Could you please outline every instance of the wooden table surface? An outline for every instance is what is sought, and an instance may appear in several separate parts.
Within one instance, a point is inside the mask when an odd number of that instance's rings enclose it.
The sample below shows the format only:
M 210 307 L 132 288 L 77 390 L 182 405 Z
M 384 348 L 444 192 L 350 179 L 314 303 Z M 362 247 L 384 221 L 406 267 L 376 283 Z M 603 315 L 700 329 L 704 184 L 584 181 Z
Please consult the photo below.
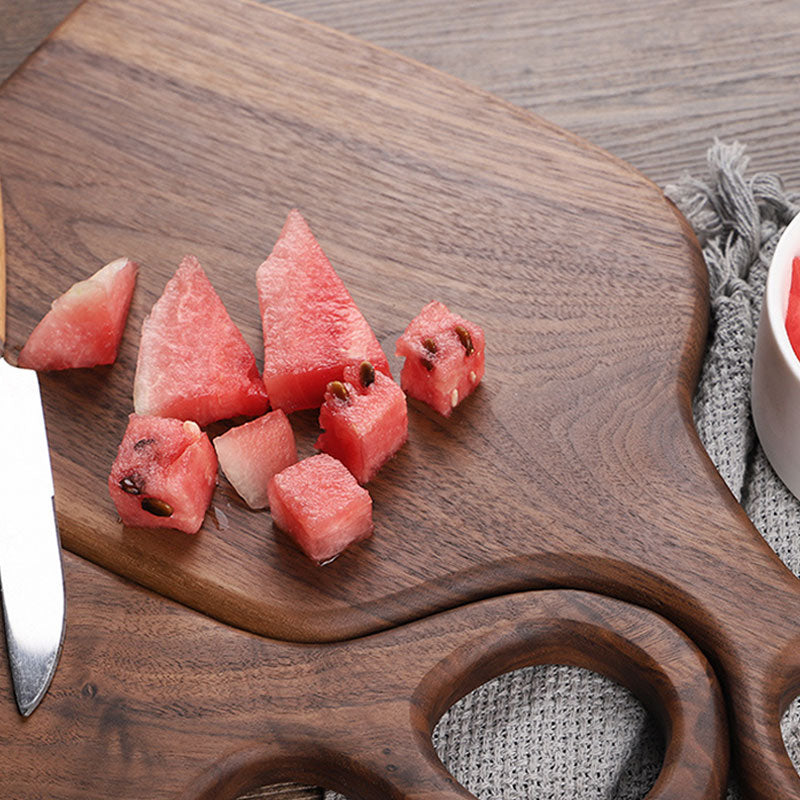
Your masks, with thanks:
M 714 138 L 747 144 L 752 169 L 780 173 L 789 188 L 800 189 L 800 60 L 797 43 L 800 38 L 800 4 L 794 0 L 708 0 L 700 4 L 686 0 L 518 0 L 403 0 L 274 0 L 271 5 L 346 32 L 446 71 L 538 114 L 628 161 L 661 186 L 677 179 L 684 171 L 702 172 L 707 148 Z M 4 79 L 77 4 L 75 0 L 0 0 L 0 82 Z M 319 790 L 285 786 L 266 788 L 247 797 L 283 800 L 320 797 Z

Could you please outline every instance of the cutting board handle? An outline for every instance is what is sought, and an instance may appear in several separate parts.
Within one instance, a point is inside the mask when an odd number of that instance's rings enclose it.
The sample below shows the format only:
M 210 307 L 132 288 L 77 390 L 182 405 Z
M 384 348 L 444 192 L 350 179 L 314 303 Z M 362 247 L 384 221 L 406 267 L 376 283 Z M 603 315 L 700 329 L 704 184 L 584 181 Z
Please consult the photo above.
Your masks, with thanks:
M 340 791 L 353 800 L 462 800 L 473 797 L 445 770 L 432 745 L 432 731 L 443 714 L 459 698 L 502 673 L 535 664 L 571 664 L 600 672 L 628 687 L 654 716 L 662 730 L 667 747 L 662 771 L 646 800 L 719 800 L 725 791 L 728 767 L 727 725 L 723 700 L 714 674 L 701 652 L 678 628 L 650 610 L 601 595 L 577 590 L 537 590 L 486 599 L 361 638 L 329 644 L 302 644 L 263 638 L 222 624 L 123 580 L 65 552 L 69 615 L 61 662 L 49 692 L 35 714 L 25 720 L 18 715 L 6 669 L 0 671 L 0 772 L 5 796 L 33 800 L 46 787 L 50 800 L 112 796 L 120 800 L 166 797 L 188 800 L 231 800 L 249 789 L 279 781 L 303 781 Z
M 788 755 L 781 731 L 781 719 L 788 706 L 800 693 L 800 640 L 796 638 L 787 644 L 775 642 L 775 648 L 765 648 L 760 652 L 749 650 L 746 638 L 739 644 L 738 649 L 728 661 L 728 674 L 725 684 L 735 736 L 732 742 L 741 783 L 749 789 L 754 800 L 788 800 L 800 797 L 800 778 Z
M 653 612 L 599 595 L 578 591 L 544 590 L 486 600 L 360 640 L 334 645 L 293 647 L 287 674 L 268 678 L 284 692 L 292 670 L 304 684 L 303 695 L 295 697 L 266 723 L 263 743 L 230 752 L 184 791 L 181 800 L 227 800 L 250 788 L 279 781 L 299 780 L 326 786 L 354 799 L 463 800 L 475 797 L 457 783 L 440 761 L 431 742 L 432 731 L 444 712 L 461 697 L 504 672 L 542 663 L 568 664 L 595 670 L 628 687 L 657 719 L 667 744 L 663 769 L 646 800 L 707 800 L 722 798 L 726 785 L 728 762 L 727 728 L 721 693 L 709 665 L 696 647 L 676 628 Z M 273 664 L 284 660 L 273 651 Z

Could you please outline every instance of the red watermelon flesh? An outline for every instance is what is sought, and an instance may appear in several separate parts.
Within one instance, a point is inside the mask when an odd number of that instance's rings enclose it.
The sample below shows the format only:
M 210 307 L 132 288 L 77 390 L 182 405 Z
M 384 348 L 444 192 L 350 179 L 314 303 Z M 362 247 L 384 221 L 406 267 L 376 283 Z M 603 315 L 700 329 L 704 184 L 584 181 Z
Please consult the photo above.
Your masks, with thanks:
M 324 431 L 317 440 L 316 447 L 341 461 L 362 485 L 371 480 L 380 468 L 407 441 L 408 431 L 407 405 L 404 392 L 392 379 L 373 369 L 369 362 L 364 362 L 360 367 L 350 366 L 345 368 L 342 382 L 333 382 L 328 385 L 320 412 L 320 426 Z
M 790 287 L 790 295 L 796 295 L 800 294 L 800 257 L 794 257 L 792 264 L 792 275 Z
M 796 356 L 800 359 L 800 294 L 790 294 L 786 320 L 786 328 L 790 343 Z
M 190 419 L 203 426 L 220 419 L 264 414 L 268 406 L 267 394 L 258 372 L 254 356 L 195 257 L 186 255 L 143 324 L 134 384 L 134 408 L 138 414 Z
M 217 472 L 217 461 L 214 449 L 205 433 L 192 421 L 132 414 L 109 476 L 109 490 L 118 512 L 124 524 L 137 527 L 159 527 L 172 528 L 189 533 L 196 533 L 201 526 L 215 487 Z
M 91 367 L 115 362 L 138 272 L 138 265 L 127 258 L 120 258 L 106 265 L 89 278 L 74 284 L 51 304 L 51 308 L 34 329 L 19 356 L 19 366 L 40 371 Z
M 792 277 L 791 281 L 786 320 L 785 324 L 790 343 L 796 356 L 800 359 L 800 257 L 794 257 L 792 267 Z
M 445 417 L 476 388 L 484 373 L 485 351 L 485 335 L 480 327 L 450 312 L 444 304 L 433 300 L 412 321 L 397 342 L 396 355 L 406 358 L 401 374 L 401 386 L 411 396 L 428 404 Z
M 328 260 L 299 211 L 291 210 L 273 250 L 256 274 L 264 337 L 264 380 L 273 408 L 281 408 L 285 411 L 320 407 L 328 382 L 341 379 L 345 366 L 367 360 L 379 371 L 391 375 L 388 362 L 372 330 Z
M 268 506 L 267 486 L 271 477 L 297 461 L 297 451 L 293 432 L 288 419 L 283 411 L 278 409 L 250 422 L 233 428 L 213 440 L 222 471 L 239 494 L 251 508 L 258 509 Z
M 328 562 L 352 544 L 370 536 L 373 530 L 371 497 L 342 463 L 326 454 L 321 453 L 294 464 L 272 478 L 268 487 L 270 508 L 275 524 L 290 535 L 309 558 L 320 563 Z

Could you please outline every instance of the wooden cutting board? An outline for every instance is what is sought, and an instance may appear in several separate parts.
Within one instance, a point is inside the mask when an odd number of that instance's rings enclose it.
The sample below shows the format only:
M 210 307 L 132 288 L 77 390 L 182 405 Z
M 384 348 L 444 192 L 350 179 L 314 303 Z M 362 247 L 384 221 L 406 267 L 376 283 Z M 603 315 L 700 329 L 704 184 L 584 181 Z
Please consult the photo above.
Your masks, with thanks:
M 251 2 L 204 0 L 188 6 L 175 0 L 87 0 L 0 90 L 0 168 L 4 179 L 8 254 L 8 338 L 13 356 L 55 295 L 118 255 L 129 255 L 143 266 L 119 358 L 113 367 L 42 376 L 61 532 L 65 548 L 201 612 L 254 633 L 298 641 L 329 641 L 374 632 L 491 595 L 542 587 L 586 588 L 653 609 L 676 623 L 700 645 L 721 677 L 734 718 L 740 758 L 769 796 L 799 796 L 776 722 L 800 686 L 800 601 L 796 581 L 765 544 L 715 472 L 692 427 L 690 401 L 705 339 L 707 301 L 703 260 L 689 228 L 655 186 L 627 165 L 563 130 L 443 74 L 366 44 Z M 260 323 L 253 279 L 291 207 L 300 207 L 400 374 L 393 343 L 426 301 L 437 298 L 487 331 L 487 368 L 483 385 L 447 420 L 411 401 L 409 442 L 368 487 L 374 500 L 375 536 L 322 569 L 311 563 L 272 524 L 268 513 L 248 511 L 222 476 L 203 529 L 197 536 L 123 528 L 107 495 L 106 476 L 127 422 L 140 324 L 184 254 L 197 255 L 249 344 L 260 357 Z M 317 431 L 315 412 L 291 415 L 302 455 L 311 455 Z
M 253 3 L 196 4 L 189 13 L 179 2 L 86 2 L 8 82 L 0 95 L 0 155 L 7 198 L 9 343 L 20 346 L 55 295 L 121 253 L 140 261 L 141 273 L 120 356 L 113 368 L 45 375 L 43 385 L 57 480 L 57 505 L 65 547 L 190 605 L 250 630 L 293 639 L 340 638 L 383 627 L 518 584 L 592 582 L 580 564 L 621 555 L 609 533 L 618 529 L 634 564 L 650 560 L 647 531 L 676 525 L 672 464 L 686 461 L 686 419 L 679 394 L 695 369 L 705 322 L 704 272 L 695 244 L 656 188 L 624 164 L 538 119 L 417 64 Z M 222 479 L 203 531 L 196 537 L 126 529 L 120 525 L 105 483 L 132 406 L 132 382 L 141 323 L 185 252 L 196 254 L 260 360 L 261 332 L 253 278 L 293 205 L 301 209 L 398 370 L 394 341 L 423 304 L 436 297 L 485 328 L 489 345 L 485 383 L 448 421 L 412 401 L 409 443 L 369 486 L 375 505 L 375 536 L 322 570 L 274 530 L 268 513 L 251 513 Z M 302 454 L 311 454 L 318 425 L 314 411 L 292 416 Z

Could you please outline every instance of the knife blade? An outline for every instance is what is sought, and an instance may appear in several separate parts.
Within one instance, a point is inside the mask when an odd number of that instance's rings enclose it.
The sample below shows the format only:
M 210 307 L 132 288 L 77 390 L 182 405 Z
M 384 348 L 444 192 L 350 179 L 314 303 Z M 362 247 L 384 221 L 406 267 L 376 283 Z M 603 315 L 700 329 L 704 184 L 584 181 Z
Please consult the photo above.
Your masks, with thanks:
M 54 506 L 54 489 L 45 423 L 37 373 L 15 367 L 5 361 L 5 249 L 1 186 L 0 188 L 0 583 L 8 657 L 17 705 L 22 716 L 30 715 L 45 695 L 56 669 L 64 636 L 66 606 L 60 542 Z

